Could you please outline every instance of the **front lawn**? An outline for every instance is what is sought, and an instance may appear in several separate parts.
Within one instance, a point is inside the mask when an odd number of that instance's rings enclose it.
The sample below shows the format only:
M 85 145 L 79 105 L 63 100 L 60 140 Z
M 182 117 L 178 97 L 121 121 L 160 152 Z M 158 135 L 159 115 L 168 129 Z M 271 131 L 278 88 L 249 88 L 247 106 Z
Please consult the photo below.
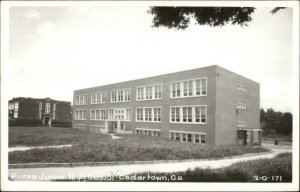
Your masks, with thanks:
M 20 163 L 45 162 L 100 162 L 123 161 L 134 161 L 157 160 L 173 160 L 194 159 L 217 158 L 240 155 L 247 153 L 256 153 L 268 151 L 267 149 L 259 147 L 235 146 L 214 146 L 190 143 L 185 143 L 171 140 L 167 138 L 146 136 L 128 135 L 122 135 L 120 139 L 112 140 L 109 135 L 90 133 L 72 129 L 46 128 L 45 126 L 44 131 L 49 134 L 49 138 L 45 139 L 46 143 L 67 144 L 73 143 L 74 145 L 70 148 L 57 148 L 35 149 L 27 151 L 18 151 L 9 153 L 9 164 Z M 33 137 L 42 137 L 47 138 L 48 134 L 43 133 L 43 129 L 41 135 L 32 133 L 26 136 L 27 140 Z M 41 142 L 26 141 L 26 139 L 19 139 L 26 145 L 25 143 L 30 143 L 34 145 Z
M 93 142 L 110 140 L 111 138 L 109 135 L 97 134 L 92 133 L 70 128 L 62 128 L 42 126 L 17 126 L 15 127 L 9 127 L 9 147 L 22 146 L 46 146 L 53 145 L 74 144 L 79 143 L 84 141 L 89 142 Z

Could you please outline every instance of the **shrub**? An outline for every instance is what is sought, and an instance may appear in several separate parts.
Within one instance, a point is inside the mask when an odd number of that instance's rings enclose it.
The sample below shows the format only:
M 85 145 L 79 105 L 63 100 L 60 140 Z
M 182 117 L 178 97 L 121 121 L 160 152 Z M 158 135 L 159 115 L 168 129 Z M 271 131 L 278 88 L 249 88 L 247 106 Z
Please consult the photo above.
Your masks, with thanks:
M 17 118 L 15 119 L 9 119 L 9 126 L 38 126 L 44 124 L 41 122 L 43 121 L 39 119 L 25 118 Z
M 70 128 L 72 127 L 72 125 L 71 121 L 56 120 L 53 120 L 51 124 L 53 127 L 57 127 Z

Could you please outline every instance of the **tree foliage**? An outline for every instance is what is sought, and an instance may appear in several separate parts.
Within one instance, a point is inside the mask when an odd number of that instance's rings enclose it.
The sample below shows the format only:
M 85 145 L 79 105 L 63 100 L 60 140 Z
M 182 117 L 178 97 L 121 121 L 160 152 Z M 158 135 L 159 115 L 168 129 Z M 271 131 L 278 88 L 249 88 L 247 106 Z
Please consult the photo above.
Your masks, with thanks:
M 292 133 L 292 114 L 288 112 L 284 113 L 277 111 L 275 111 L 271 108 L 266 111 L 263 109 L 261 109 L 260 114 L 260 119 L 262 127 L 261 127 L 263 130 L 265 134 L 274 133 L 288 135 Z
M 156 6 L 154 7 L 150 7 L 149 13 L 153 15 L 153 27 L 163 27 L 179 29 L 186 29 L 190 24 L 192 18 L 194 18 L 196 22 L 195 24 L 202 25 L 207 25 L 213 27 L 219 26 L 220 28 L 226 24 L 238 25 L 243 26 L 248 26 L 248 23 L 252 21 L 251 14 L 255 11 L 255 7 L 162 7 Z M 279 10 L 285 7 L 277 7 L 273 9 L 272 8 L 271 13 L 274 14 Z

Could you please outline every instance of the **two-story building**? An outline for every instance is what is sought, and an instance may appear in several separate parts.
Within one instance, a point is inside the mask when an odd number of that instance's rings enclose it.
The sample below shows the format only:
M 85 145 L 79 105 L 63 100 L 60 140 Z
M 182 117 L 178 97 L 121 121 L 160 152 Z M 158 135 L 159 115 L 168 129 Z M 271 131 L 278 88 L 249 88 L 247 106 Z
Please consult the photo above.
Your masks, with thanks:
M 74 91 L 73 124 L 74 128 L 102 133 L 136 134 L 167 137 L 171 139 L 186 142 L 203 143 L 215 145 L 261 145 L 261 131 L 259 123 L 260 105 L 259 84 L 242 76 L 218 66 L 211 66 L 202 68 L 163 75 L 146 78 L 119 83 L 84 89 Z
M 71 102 L 61 101 L 54 100 L 49 98 L 40 99 L 20 97 L 16 97 L 9 101 L 9 107 L 8 105 L 9 114 L 9 118 L 12 119 L 24 118 L 25 119 L 38 119 L 42 120 L 43 124 L 46 124 L 51 125 L 52 120 L 63 121 L 71 121 Z

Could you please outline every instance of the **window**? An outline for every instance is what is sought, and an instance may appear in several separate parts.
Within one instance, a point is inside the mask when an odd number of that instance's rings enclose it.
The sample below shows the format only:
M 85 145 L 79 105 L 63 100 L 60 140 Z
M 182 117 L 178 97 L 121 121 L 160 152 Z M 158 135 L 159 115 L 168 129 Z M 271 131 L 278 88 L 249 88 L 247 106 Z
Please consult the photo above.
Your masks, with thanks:
M 199 134 L 195 134 L 194 137 L 194 143 L 200 143 L 200 135 Z
M 75 110 L 75 120 L 86 120 L 87 118 L 87 113 L 85 109 L 81 109 L 79 110 Z
M 239 90 L 246 92 L 244 91 L 246 91 L 246 87 L 244 85 L 238 84 L 238 86 L 237 86 Z
M 74 124 L 74 126 L 73 126 L 75 129 L 84 130 L 86 129 L 86 125 L 84 124 Z
M 131 121 L 132 117 L 132 112 L 131 108 L 116 108 L 112 109 L 109 109 L 109 114 L 108 118 L 111 120 L 120 120 Z M 106 115 L 102 115 L 104 119 L 105 117 L 106 119 Z M 103 111 L 102 113 L 104 113 Z
M 181 135 L 182 137 L 181 138 L 183 142 L 187 142 L 187 134 L 186 133 L 182 133 Z
M 187 140 L 188 142 L 192 142 L 192 134 L 187 134 Z
M 137 100 L 144 100 L 144 89 L 145 88 L 141 87 L 137 89 L 138 93 L 137 96 L 138 94 Z
M 87 94 L 83 94 L 85 95 L 76 95 L 75 98 L 75 105 L 83 105 L 87 104 Z
M 238 103 L 237 106 L 238 109 L 246 109 L 246 104 L 242 103 Z
M 106 103 L 107 97 L 107 93 L 105 92 L 99 92 L 97 93 L 92 93 L 91 96 L 91 104 L 95 104 Z
M 38 115 L 38 119 L 41 119 L 42 118 L 42 114 L 41 110 L 39 110 Z
M 161 108 L 159 107 L 154 107 L 152 108 L 137 108 L 136 111 L 136 121 L 153 122 L 160 122 L 161 120 Z
M 161 99 L 162 97 L 162 85 L 158 84 L 156 85 L 151 85 L 142 87 L 138 87 L 137 90 L 137 101 L 146 100 Z
M 205 133 L 191 132 L 173 131 L 170 132 L 170 137 L 171 139 L 180 141 L 185 142 L 202 143 L 202 144 L 206 143 L 206 137 Z
M 207 120 L 207 116 L 206 112 L 207 108 L 206 106 L 189 106 L 187 107 L 171 107 L 171 113 L 170 122 L 183 123 L 190 123 L 201 124 L 205 124 Z
M 50 103 L 46 103 L 45 106 L 45 113 L 50 113 Z
M 14 111 L 14 118 L 18 118 L 18 111 Z
M 39 102 L 39 110 L 42 110 L 42 102 Z
M 53 111 L 56 111 L 56 105 L 57 104 L 53 103 Z
M 148 86 L 147 88 L 146 86 L 146 100 L 148 100 L 152 99 L 152 86 Z
M 161 130 L 157 129 L 150 129 L 140 128 L 136 128 L 135 134 L 136 133 L 138 135 L 156 136 L 155 137 L 162 135 L 160 134 Z
M 105 120 L 106 118 L 106 110 L 104 109 L 91 109 L 90 112 L 90 119 L 93 120 Z
M 242 121 L 238 121 L 237 123 L 237 127 L 246 127 L 246 122 Z
M 161 99 L 162 97 L 162 86 L 160 85 L 155 85 L 155 90 L 154 99 Z
M 131 121 L 132 117 L 132 110 L 130 109 L 126 109 L 126 120 L 127 120 Z
M 207 94 L 207 79 L 206 77 L 204 78 L 189 80 L 171 83 L 171 98 L 185 97 L 202 96 L 206 96 Z
M 129 88 L 125 89 L 123 89 L 115 90 L 111 92 L 111 102 L 125 102 L 130 101 L 130 95 L 131 93 Z
M 14 109 L 18 110 L 19 106 L 19 102 L 15 102 L 14 105 Z
M 54 110 L 52 117 L 54 121 L 56 117 L 56 114 Z

